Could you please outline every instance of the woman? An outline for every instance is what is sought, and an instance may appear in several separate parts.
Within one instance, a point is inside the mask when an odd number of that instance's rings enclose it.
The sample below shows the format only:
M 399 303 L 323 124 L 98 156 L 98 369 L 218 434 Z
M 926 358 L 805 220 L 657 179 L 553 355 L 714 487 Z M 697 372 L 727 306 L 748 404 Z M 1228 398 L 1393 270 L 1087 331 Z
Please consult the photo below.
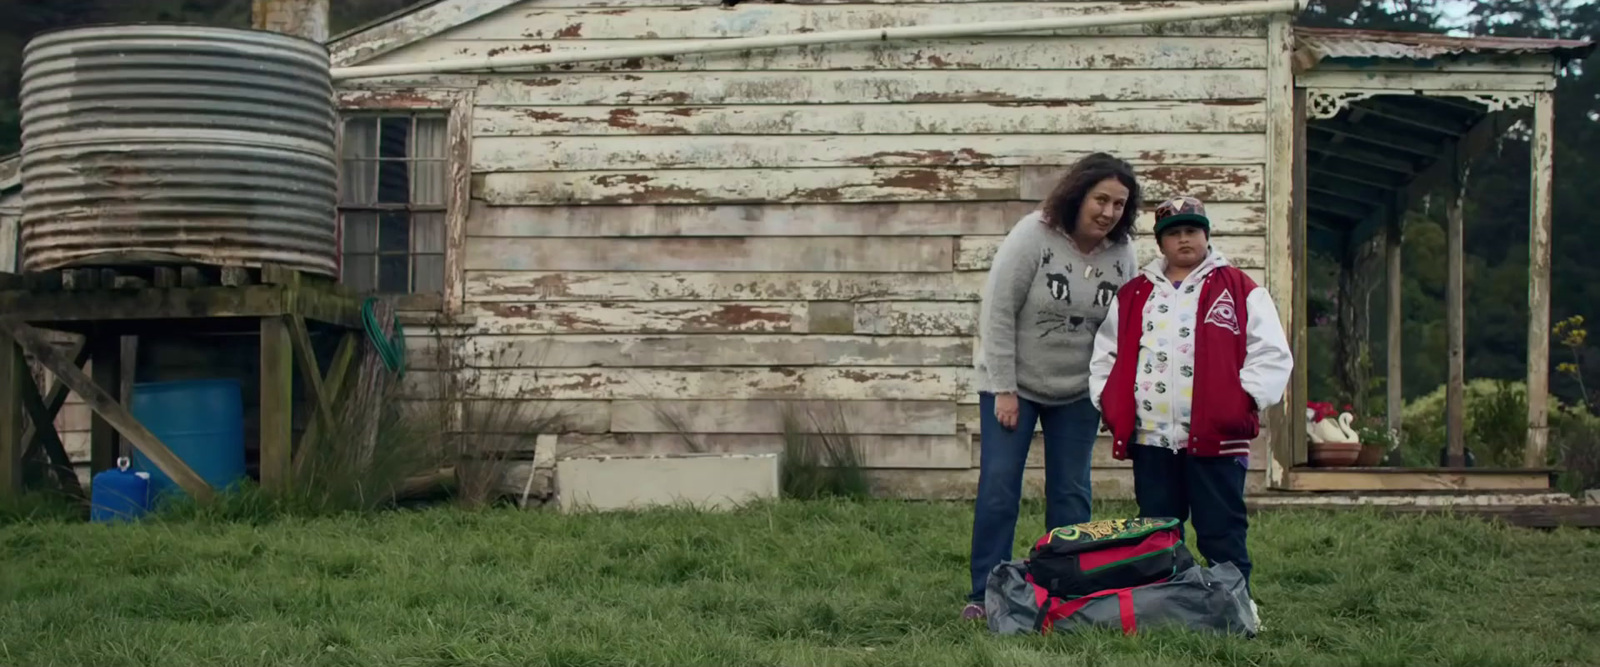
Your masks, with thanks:
M 1040 207 L 1016 224 L 997 250 L 988 276 L 980 316 L 981 343 L 976 360 L 980 406 L 980 472 L 971 543 L 971 589 L 963 618 L 982 618 L 987 576 L 996 564 L 1011 558 L 1025 466 L 1036 422 L 1042 423 L 1046 486 L 1046 530 L 1090 520 L 1090 460 L 1101 416 L 1088 399 L 1089 363 L 1097 331 L 1118 288 L 1136 275 L 1137 267 L 1130 234 L 1139 212 L 1140 190 L 1130 164 L 1104 153 L 1094 153 L 1072 167 Z

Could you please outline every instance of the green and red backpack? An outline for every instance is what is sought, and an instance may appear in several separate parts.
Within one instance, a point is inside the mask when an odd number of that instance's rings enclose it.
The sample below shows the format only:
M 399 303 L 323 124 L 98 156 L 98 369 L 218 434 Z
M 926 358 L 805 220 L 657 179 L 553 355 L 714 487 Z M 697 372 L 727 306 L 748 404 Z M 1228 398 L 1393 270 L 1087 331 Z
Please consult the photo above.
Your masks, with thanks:
M 1131 588 L 1162 581 L 1194 566 L 1194 559 L 1183 540 L 1182 522 L 1173 518 L 1158 517 L 1093 521 L 1056 528 L 1039 539 L 1031 550 L 1027 563 L 1028 574 L 1033 584 L 1043 588 L 1053 597 L 1069 600 L 1108 590 Z

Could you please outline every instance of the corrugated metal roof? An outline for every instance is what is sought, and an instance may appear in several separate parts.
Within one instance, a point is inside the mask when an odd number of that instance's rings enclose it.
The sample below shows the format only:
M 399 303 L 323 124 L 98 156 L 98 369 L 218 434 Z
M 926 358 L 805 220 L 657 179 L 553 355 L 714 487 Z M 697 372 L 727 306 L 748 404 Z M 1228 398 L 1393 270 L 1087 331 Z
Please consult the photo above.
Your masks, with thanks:
M 1466 54 L 1529 54 L 1548 53 L 1565 61 L 1586 58 L 1597 46 L 1591 41 L 1495 37 L 1460 37 L 1430 33 L 1327 28 L 1295 27 L 1296 47 L 1310 55 L 1312 62 L 1325 58 L 1380 58 L 1415 59 Z

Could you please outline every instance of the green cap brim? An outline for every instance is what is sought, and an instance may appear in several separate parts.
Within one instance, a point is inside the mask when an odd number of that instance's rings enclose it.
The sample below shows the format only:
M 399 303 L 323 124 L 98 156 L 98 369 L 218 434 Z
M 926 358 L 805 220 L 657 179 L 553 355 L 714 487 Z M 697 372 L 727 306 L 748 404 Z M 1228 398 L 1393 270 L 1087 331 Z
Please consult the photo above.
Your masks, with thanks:
M 1165 218 L 1155 224 L 1154 232 L 1158 235 L 1173 226 L 1185 224 L 1199 227 L 1209 234 L 1210 230 L 1210 224 L 1207 217 L 1193 213 L 1182 213 Z

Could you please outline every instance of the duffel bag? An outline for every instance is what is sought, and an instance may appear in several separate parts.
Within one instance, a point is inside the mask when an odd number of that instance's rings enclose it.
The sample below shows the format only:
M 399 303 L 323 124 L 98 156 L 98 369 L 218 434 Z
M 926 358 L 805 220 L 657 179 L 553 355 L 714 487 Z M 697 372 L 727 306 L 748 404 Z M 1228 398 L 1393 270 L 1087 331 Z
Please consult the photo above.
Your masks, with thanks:
M 1194 560 L 1182 538 L 1182 522 L 1173 518 L 1133 518 L 1093 521 L 1056 528 L 1039 539 L 1030 552 L 1026 567 L 1034 582 L 1043 587 L 1055 598 L 1072 599 L 1110 589 L 1130 588 L 1160 581 L 1194 566 Z
M 1172 627 L 1253 637 L 1259 632 L 1260 622 L 1250 602 L 1246 582 L 1234 563 L 1224 562 L 1208 568 L 1192 567 L 1166 581 L 1129 588 L 1107 590 L 1070 600 L 1054 597 L 1032 581 L 1022 560 L 998 564 L 988 578 L 985 603 L 988 626 L 992 633 L 1009 635 L 1074 631 L 1087 628 L 1113 628 L 1131 635 L 1142 629 Z

